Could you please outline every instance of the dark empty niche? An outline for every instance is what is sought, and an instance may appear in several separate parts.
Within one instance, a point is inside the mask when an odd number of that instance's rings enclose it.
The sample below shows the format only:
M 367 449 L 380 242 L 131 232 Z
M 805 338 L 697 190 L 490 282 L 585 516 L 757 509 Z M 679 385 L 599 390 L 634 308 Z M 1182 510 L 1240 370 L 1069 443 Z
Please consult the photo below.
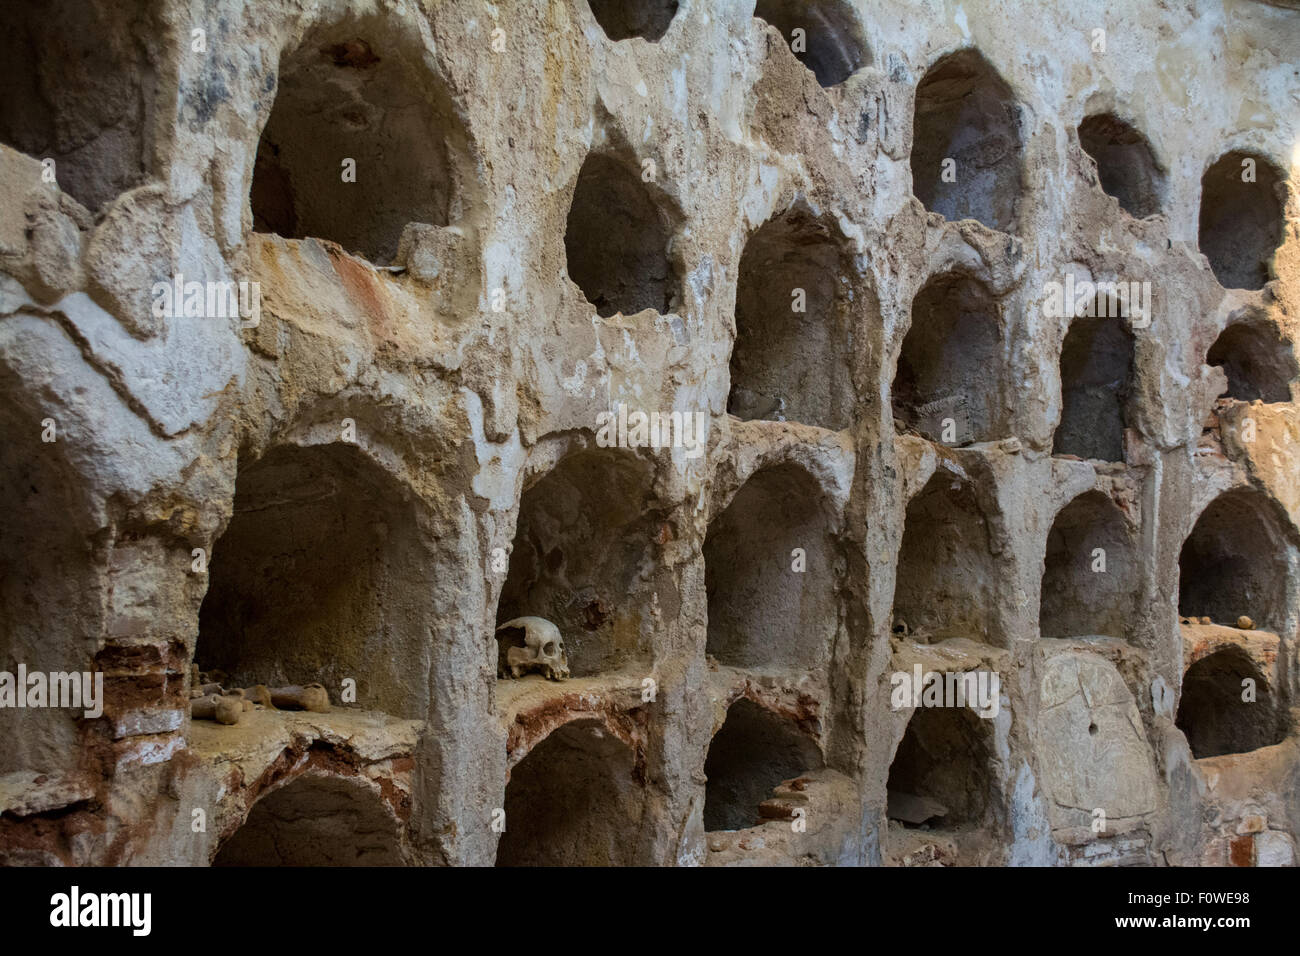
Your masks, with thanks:
M 580 170 L 567 219 L 565 247 L 568 274 L 603 318 L 620 313 L 630 315 L 648 308 L 665 314 L 679 307 L 681 288 L 677 266 L 669 253 L 675 226 L 664 202 L 658 202 L 635 172 L 619 160 L 607 155 L 590 155 Z
M 923 643 L 958 637 L 989 642 L 997 568 L 991 551 L 988 525 L 970 483 L 947 471 L 938 471 L 908 504 L 897 568 L 892 620 L 895 633 Z
M 42 394 L 12 372 L 7 362 L 0 362 L 0 390 L 7 396 L 0 404 L 0 432 L 6 436 L 0 455 L 0 623 L 0 671 L 15 675 L 21 663 L 32 673 L 98 670 L 93 659 L 100 648 L 100 626 L 105 614 L 103 551 L 97 502 L 88 501 L 88 482 L 65 456 L 84 444 L 80 435 L 65 431 L 61 420 L 56 442 L 42 442 Z M 81 711 L 55 707 L 19 707 L 4 710 L 5 743 L 0 748 L 0 777 L 22 770 L 50 770 L 67 766 L 81 755 L 85 733 Z M 84 627 L 54 627 L 50 622 L 65 618 L 84 623 Z
M 1206 171 L 1202 179 L 1199 227 L 1199 248 L 1206 256 L 1219 283 L 1226 288 L 1261 289 L 1269 281 L 1273 255 L 1283 239 L 1285 183 L 1284 174 L 1265 157 L 1241 152 L 1232 152 L 1223 156 Z M 1252 160 L 1254 181 L 1243 181 L 1249 173 L 1243 162 Z
M 930 279 L 913 301 L 911 325 L 904 340 L 891 392 L 894 416 L 931 440 L 955 446 L 1006 438 L 1007 415 L 1003 402 L 1003 351 L 1000 307 L 981 281 L 949 273 Z
M 772 796 L 773 789 L 783 782 L 824 766 L 820 748 L 793 722 L 743 698 L 730 705 L 724 724 L 711 741 L 704 768 L 707 779 L 703 820 L 705 832 L 745 829 L 760 823 L 759 804 Z
M 1125 638 L 1133 617 L 1136 583 L 1140 569 L 1135 559 L 1135 535 L 1117 506 L 1103 492 L 1089 491 L 1073 499 L 1057 516 L 1048 535 L 1040 596 L 1040 635 L 1048 638 L 1100 635 Z
M 838 618 L 832 546 L 820 502 L 825 495 L 812 477 L 798 465 L 784 464 L 767 467 L 748 479 L 725 510 L 709 526 L 704 547 L 708 609 L 707 651 L 721 664 L 742 667 L 783 666 L 807 671 L 825 663 Z M 795 571 L 794 549 L 803 549 L 803 572 Z
M 790 45 L 795 56 L 815 75 L 820 86 L 827 88 L 840 84 L 862 67 L 870 64 L 869 52 L 856 15 L 851 5 L 841 0 L 758 0 L 754 15 L 776 28 Z
M 651 42 L 658 42 L 668 30 L 677 12 L 678 0 L 588 0 L 588 4 L 594 17 L 609 38 L 616 41 L 639 37 Z
M 1182 548 L 1179 560 L 1179 614 L 1186 617 L 1209 616 L 1215 623 L 1234 625 L 1240 616 L 1250 616 L 1258 628 L 1278 630 L 1285 621 L 1289 578 L 1285 550 L 1288 546 L 1278 529 L 1268 502 L 1256 491 L 1236 488 L 1219 496 L 1203 511 Z
M 644 769 L 638 767 L 633 751 L 595 720 L 579 720 L 560 727 L 538 744 L 511 771 L 505 794 L 505 829 L 497 846 L 497 866 L 627 866 L 636 864 L 641 820 L 645 806 Z
M 427 666 L 427 598 L 434 590 L 429 558 L 420 537 L 415 506 L 400 484 L 353 444 L 339 443 L 304 447 L 282 446 L 238 470 L 231 522 L 212 550 L 207 593 L 201 605 L 196 659 L 202 669 L 226 671 L 232 686 L 322 683 L 335 701 L 343 678 L 356 679 L 359 703 L 400 716 L 423 717 L 422 706 L 408 688 L 424 683 L 418 676 Z
M 54 159 L 58 185 L 93 213 L 124 191 L 142 183 L 148 172 L 155 75 L 146 41 L 159 35 L 162 28 L 150 17 L 151 3 L 141 0 L 12 0 L 6 4 L 4 28 L 0 33 L 0 86 L 6 91 L 0 99 L 0 141 L 39 160 Z
M 640 658 L 645 650 L 639 601 L 635 598 L 653 559 L 654 540 L 662 529 L 662 517 L 649 506 L 651 474 L 649 464 L 624 451 L 588 449 L 566 457 L 522 495 L 508 575 L 498 602 L 497 624 L 522 616 L 539 616 L 556 624 L 562 634 L 572 677 L 581 677 L 615 669 Z
M 850 269 L 842 250 L 826 226 L 803 211 L 792 211 L 766 222 L 747 242 L 739 267 L 736 304 L 736 338 L 730 362 L 731 382 L 728 411 L 742 419 L 790 420 L 838 430 L 851 424 L 853 393 L 849 360 L 853 350 L 854 298 L 850 285 Z
M 259 141 L 251 191 L 254 230 L 290 238 L 312 237 L 331 241 L 375 263 L 391 263 L 408 222 L 446 226 L 456 212 L 457 158 L 465 154 L 465 136 L 448 93 L 423 65 L 423 49 L 395 48 L 388 40 L 396 34 L 383 18 L 352 18 L 312 30 L 297 49 L 282 55 L 274 104 Z M 354 181 L 345 181 L 345 160 L 354 161 Z
M 1127 423 L 1134 362 L 1134 340 L 1124 317 L 1081 316 L 1073 320 L 1063 344 L 1060 363 L 1062 402 L 1061 420 L 1053 436 L 1053 454 L 1070 454 L 1080 458 L 1118 462 L 1124 460 L 1124 434 Z
M 942 214 L 947 220 L 975 219 L 992 229 L 1013 232 L 1022 175 L 1022 144 L 1016 105 L 1011 89 L 979 52 L 968 49 L 947 55 L 929 69 L 917 88 L 911 166 L 914 192 L 928 210 Z
M 1103 191 L 1117 199 L 1122 209 L 1138 219 L 1159 213 L 1164 186 L 1164 172 L 1156 161 L 1149 143 L 1143 135 L 1130 125 L 1110 114 L 1098 114 L 1085 118 L 1078 128 L 1079 143 L 1095 162 Z
M 989 826 L 994 822 L 992 784 L 987 723 L 966 707 L 916 708 L 908 724 L 890 767 L 887 783 L 889 817 L 913 825 L 927 824 L 935 829 L 952 829 L 968 825 Z
M 1291 384 L 1300 372 L 1297 368 L 1293 347 L 1274 323 L 1266 321 L 1240 321 L 1225 328 L 1208 351 L 1206 364 L 1223 367 L 1229 385 L 1223 396 L 1247 402 L 1258 400 L 1268 403 L 1289 402 L 1291 398 Z
M 1281 711 L 1276 707 L 1271 688 L 1247 653 L 1239 647 L 1226 647 L 1199 660 L 1189 667 L 1183 677 L 1182 693 L 1175 724 L 1186 736 L 1194 757 L 1201 758 L 1233 753 L 1243 753 L 1281 742 L 1286 732 L 1286 722 Z M 1243 700 L 1246 678 L 1254 682 L 1254 701 Z
M 224 842 L 212 862 L 212 866 L 401 866 L 404 862 L 399 840 L 398 823 L 391 810 L 370 786 L 332 776 L 304 775 L 258 799 L 243 826 Z

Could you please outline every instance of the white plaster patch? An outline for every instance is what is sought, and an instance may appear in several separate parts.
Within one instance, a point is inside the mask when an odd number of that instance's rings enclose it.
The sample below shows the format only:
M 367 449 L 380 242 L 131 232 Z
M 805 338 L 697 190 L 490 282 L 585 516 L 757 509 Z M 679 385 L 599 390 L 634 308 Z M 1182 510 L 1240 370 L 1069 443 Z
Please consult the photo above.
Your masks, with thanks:
M 489 443 L 485 437 L 482 399 L 470 389 L 462 388 L 461 392 L 471 431 L 471 437 L 480 469 L 471 482 L 473 493 L 489 501 L 490 507 L 495 510 L 507 510 L 513 507 L 515 495 L 515 480 L 526 459 L 518 431 L 512 432 L 510 439 L 502 444 Z

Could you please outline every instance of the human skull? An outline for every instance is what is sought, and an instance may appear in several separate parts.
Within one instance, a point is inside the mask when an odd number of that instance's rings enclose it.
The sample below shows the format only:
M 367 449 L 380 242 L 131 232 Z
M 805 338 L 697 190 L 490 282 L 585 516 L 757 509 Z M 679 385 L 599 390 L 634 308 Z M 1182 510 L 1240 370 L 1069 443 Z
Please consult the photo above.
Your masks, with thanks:
M 514 628 L 523 629 L 525 633 L 525 647 L 510 646 L 505 649 L 505 657 L 501 670 L 508 670 L 510 677 L 517 679 L 527 673 L 535 671 L 554 681 L 567 679 L 570 675 L 562 636 L 556 625 L 540 617 L 526 616 L 513 619 L 498 626 L 497 633 Z

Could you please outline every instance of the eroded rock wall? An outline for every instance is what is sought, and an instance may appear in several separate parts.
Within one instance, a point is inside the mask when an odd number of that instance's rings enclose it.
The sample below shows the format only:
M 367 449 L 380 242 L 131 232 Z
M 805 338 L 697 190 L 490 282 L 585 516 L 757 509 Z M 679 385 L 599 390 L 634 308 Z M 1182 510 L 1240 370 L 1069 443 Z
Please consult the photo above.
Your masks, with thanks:
M 10 863 L 1184 864 L 1293 865 L 1300 826 L 1300 753 L 1296 725 L 1300 489 L 1295 340 L 1300 291 L 1300 10 L 1249 0 L 1188 4 L 723 0 L 323 1 L 17 2 L 0 72 L 0 415 L 6 438 L 0 490 L 0 672 L 102 674 L 104 709 L 0 706 L 0 860 Z M 189 718 L 198 668 L 238 685 L 323 683 L 330 712 L 249 711 L 232 727 Z M 500 676 L 496 624 L 531 614 L 560 627 L 572 677 Z M 980 700 L 936 708 L 898 688 L 926 673 L 968 676 Z

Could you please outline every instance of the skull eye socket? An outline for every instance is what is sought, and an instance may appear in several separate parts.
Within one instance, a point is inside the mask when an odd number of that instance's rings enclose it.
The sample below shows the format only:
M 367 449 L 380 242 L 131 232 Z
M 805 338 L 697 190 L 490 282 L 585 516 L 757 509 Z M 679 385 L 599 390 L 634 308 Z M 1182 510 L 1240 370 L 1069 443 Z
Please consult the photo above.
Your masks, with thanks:
M 556 643 L 553 641 L 548 641 L 543 644 L 542 649 L 543 654 L 550 656 L 554 656 L 556 652 Z

